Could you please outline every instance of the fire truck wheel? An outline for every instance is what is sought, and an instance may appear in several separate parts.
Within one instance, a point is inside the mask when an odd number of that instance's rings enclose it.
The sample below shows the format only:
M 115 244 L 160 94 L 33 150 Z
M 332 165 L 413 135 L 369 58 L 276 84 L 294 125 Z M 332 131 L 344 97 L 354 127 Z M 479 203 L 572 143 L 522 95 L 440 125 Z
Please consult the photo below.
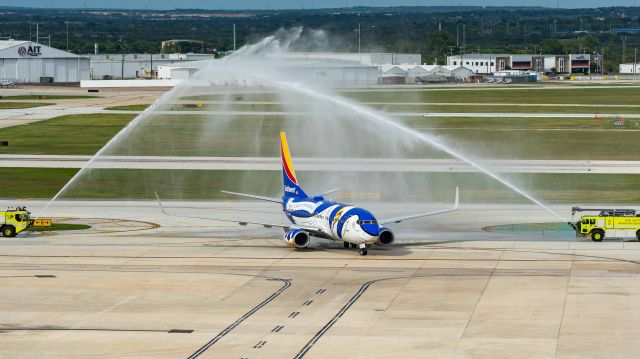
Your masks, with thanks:
M 2 235 L 5 237 L 13 237 L 16 235 L 15 228 L 12 226 L 4 226 L 2 229 Z
M 639 242 L 640 240 L 640 231 L 639 229 L 636 233 L 636 237 L 638 240 Z
M 604 237 L 604 232 L 601 230 L 594 230 L 591 235 L 592 240 L 598 242 L 602 241 Z

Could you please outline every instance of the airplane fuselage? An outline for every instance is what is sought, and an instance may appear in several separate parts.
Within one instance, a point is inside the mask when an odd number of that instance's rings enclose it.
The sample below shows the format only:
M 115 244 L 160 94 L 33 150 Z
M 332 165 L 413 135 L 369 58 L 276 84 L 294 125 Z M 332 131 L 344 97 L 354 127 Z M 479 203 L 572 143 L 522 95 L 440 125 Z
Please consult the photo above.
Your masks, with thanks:
M 377 241 L 381 231 L 376 219 L 369 211 L 358 207 L 331 201 L 326 201 L 321 197 L 309 198 L 301 199 L 284 197 L 283 200 L 283 209 L 288 219 L 295 225 L 303 228 L 309 227 L 321 229 L 322 233 L 325 238 L 343 241 L 359 245 L 364 244 L 369 245 Z

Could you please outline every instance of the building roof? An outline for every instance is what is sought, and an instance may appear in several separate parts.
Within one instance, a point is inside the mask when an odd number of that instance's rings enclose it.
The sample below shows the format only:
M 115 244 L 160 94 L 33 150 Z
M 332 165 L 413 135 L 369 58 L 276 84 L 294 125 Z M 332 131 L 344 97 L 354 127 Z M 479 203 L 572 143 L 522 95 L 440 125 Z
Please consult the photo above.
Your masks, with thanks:
M 4 50 L 4 49 L 25 44 L 29 42 L 30 41 L 25 41 L 7 40 L 4 40 L 0 41 L 0 50 Z
M 382 73 L 387 74 L 406 74 L 407 70 L 403 69 L 400 65 L 385 64 L 380 66 L 380 69 Z
M 38 43 L 32 41 L 18 40 L 4 40 L 0 42 L 0 58 L 86 58 L 86 57 L 77 55 L 69 52 L 58 49 Z M 22 48 L 28 49 L 33 47 L 39 47 L 38 50 L 37 55 L 21 54 L 20 52 Z

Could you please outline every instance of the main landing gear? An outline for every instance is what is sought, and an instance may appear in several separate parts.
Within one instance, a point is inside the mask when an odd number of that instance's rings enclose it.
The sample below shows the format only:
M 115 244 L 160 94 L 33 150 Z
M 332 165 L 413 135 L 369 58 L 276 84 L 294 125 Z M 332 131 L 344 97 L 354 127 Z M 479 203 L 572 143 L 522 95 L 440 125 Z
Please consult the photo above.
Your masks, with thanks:
M 355 248 L 359 247 L 360 248 L 359 253 L 362 257 L 363 256 L 367 255 L 368 252 L 367 251 L 366 244 L 363 243 L 359 245 L 352 243 L 351 243 L 344 241 L 343 244 L 343 246 L 345 249 L 350 248 Z

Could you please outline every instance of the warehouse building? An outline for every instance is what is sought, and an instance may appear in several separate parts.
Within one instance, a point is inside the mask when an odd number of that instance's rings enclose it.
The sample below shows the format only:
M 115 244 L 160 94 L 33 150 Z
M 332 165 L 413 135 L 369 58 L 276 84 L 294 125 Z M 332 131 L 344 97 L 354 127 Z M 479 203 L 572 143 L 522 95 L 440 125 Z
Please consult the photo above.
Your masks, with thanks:
M 378 68 L 374 66 L 365 66 L 355 61 L 346 61 L 336 60 L 332 61 L 318 60 L 311 61 L 311 60 L 304 61 L 289 59 L 287 69 L 291 76 L 302 79 L 303 78 L 312 80 L 318 83 L 334 86 L 345 86 L 374 85 L 378 83 Z M 193 78 L 196 73 L 201 69 L 212 64 L 211 60 L 203 60 L 199 61 L 177 62 L 172 64 L 158 65 L 157 78 L 163 80 L 183 80 Z
M 365 66 L 377 66 L 389 64 L 396 65 L 403 65 L 408 64 L 413 65 L 417 65 L 421 64 L 421 54 L 397 53 L 351 53 L 329 52 L 292 52 L 281 55 L 288 59 L 311 61 L 348 61 L 357 62 Z
M 629 74 L 640 75 L 640 63 L 624 63 L 619 65 L 619 73 L 622 74 Z
M 396 65 L 386 64 L 380 66 L 380 83 L 385 84 L 415 84 L 441 82 L 462 82 L 469 81 L 474 74 L 472 70 L 462 66 L 420 65 Z
M 89 79 L 89 58 L 77 55 L 34 42 L 28 41 L 7 40 L 0 42 L 0 80 L 18 83 L 75 83 Z
M 177 54 L 106 54 L 90 55 L 91 62 L 90 67 L 90 77 L 95 80 L 104 79 L 124 79 L 151 78 L 153 69 L 153 78 L 161 78 L 158 75 L 159 67 L 171 64 L 202 60 L 211 60 L 215 56 L 211 54 Z

